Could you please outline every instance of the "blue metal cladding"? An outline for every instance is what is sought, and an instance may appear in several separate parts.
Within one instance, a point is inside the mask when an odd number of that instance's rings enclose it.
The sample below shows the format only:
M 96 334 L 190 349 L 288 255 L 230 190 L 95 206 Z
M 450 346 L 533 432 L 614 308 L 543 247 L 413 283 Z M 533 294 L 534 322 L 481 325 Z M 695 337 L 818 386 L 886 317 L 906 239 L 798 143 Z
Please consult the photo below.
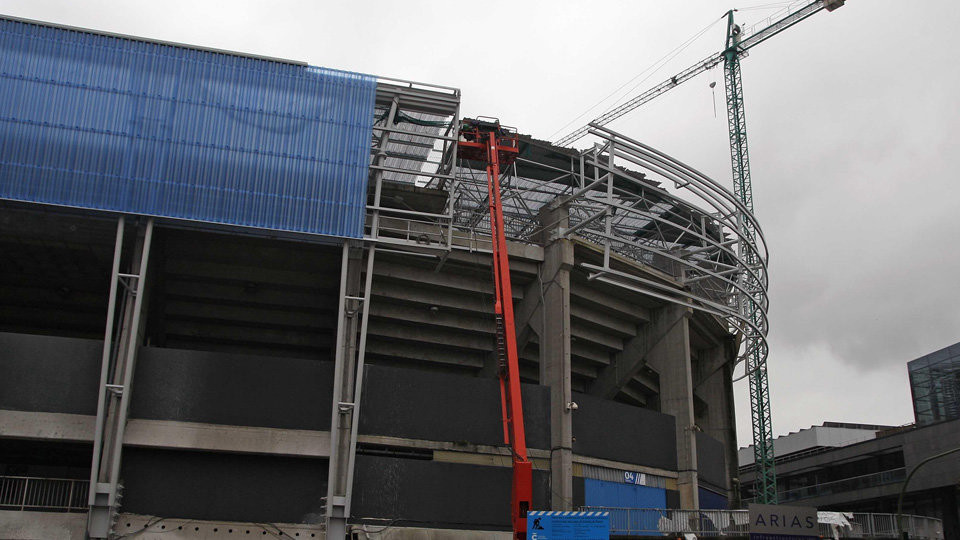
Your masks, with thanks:
M 666 508 L 666 490 L 662 488 L 585 478 L 584 483 L 585 505 L 615 508 L 647 508 L 662 509 Z M 634 531 L 658 531 L 659 515 L 651 513 L 628 513 L 625 523 L 618 525 Z
M 376 82 L 371 76 L 111 36 L 0 18 L 0 198 L 271 229 L 348 237 L 362 237 Z
M 592 506 L 624 508 L 666 508 L 666 491 L 662 488 L 585 478 L 584 483 L 585 505 Z

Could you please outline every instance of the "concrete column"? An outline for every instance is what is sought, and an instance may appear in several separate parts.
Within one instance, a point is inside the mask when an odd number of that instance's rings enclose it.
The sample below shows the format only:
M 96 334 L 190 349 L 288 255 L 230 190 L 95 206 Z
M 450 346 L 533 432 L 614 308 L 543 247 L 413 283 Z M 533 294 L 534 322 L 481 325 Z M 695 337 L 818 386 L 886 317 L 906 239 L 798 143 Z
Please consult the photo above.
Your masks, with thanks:
M 694 414 L 693 387 L 689 325 L 690 309 L 682 306 L 670 304 L 653 313 L 652 325 L 658 318 L 665 317 L 676 322 L 665 333 L 663 337 L 648 354 L 648 363 L 660 374 L 660 411 L 676 418 L 676 441 L 678 461 L 678 487 L 682 509 L 699 509 L 696 433 Z
M 548 209 L 541 212 L 540 221 L 544 229 L 543 237 L 546 245 L 538 279 L 541 283 L 543 330 L 539 337 L 540 347 L 540 384 L 550 387 L 551 437 L 551 478 L 552 496 L 551 509 L 556 510 L 571 510 L 573 495 L 572 448 L 572 417 L 567 405 L 572 401 L 571 374 L 570 269 L 573 264 L 573 245 L 568 239 L 557 238 L 557 229 L 568 226 L 568 213 L 565 207 Z
M 736 356 L 733 344 L 726 341 L 702 352 L 697 367 L 696 393 L 708 404 L 706 420 L 701 422 L 700 426 L 706 434 L 723 443 L 727 483 L 726 488 L 730 508 L 738 508 L 740 499 L 739 495 L 737 449 L 736 429 L 732 381 L 732 364 Z

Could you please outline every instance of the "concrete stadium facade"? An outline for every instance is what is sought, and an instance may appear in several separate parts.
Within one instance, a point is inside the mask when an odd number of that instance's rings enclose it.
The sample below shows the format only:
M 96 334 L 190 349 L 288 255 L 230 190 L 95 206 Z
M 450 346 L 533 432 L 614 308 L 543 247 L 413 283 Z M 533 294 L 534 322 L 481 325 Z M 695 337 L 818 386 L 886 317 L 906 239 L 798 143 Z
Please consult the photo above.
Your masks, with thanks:
M 0 243 L 2 250 L 0 309 L 0 461 L 9 498 L 0 493 L 3 537 L 73 537 L 107 519 L 113 535 L 162 534 L 164 539 L 249 534 L 321 537 L 329 527 L 350 526 L 357 535 L 392 528 L 395 534 L 428 535 L 442 529 L 468 539 L 507 530 L 511 462 L 501 426 L 490 257 L 481 167 L 457 158 L 459 91 L 380 78 L 377 86 L 363 238 L 347 239 L 0 199 Z M 734 369 L 749 347 L 763 347 L 766 328 L 747 328 L 742 297 L 749 294 L 766 312 L 765 248 L 738 235 L 744 220 L 753 220 L 729 192 L 680 162 L 612 131 L 596 128 L 597 145 L 581 152 L 522 137 L 521 158 L 503 178 L 528 443 L 534 467 L 534 507 L 542 510 L 639 503 L 678 508 L 733 508 L 739 504 L 732 386 Z M 763 267 L 744 266 L 744 250 L 755 250 Z

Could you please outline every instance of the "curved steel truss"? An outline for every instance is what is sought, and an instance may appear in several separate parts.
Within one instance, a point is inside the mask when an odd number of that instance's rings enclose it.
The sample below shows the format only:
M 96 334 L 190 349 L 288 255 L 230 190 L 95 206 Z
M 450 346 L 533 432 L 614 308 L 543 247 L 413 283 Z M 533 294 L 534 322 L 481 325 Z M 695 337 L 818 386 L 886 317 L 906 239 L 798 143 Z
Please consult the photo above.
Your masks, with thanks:
M 590 279 L 607 282 L 719 316 L 741 337 L 740 361 L 756 353 L 765 361 L 767 354 L 767 250 L 759 223 L 733 193 L 700 172 L 655 149 L 603 127 L 593 126 L 590 132 L 601 140 L 592 149 L 568 154 L 566 167 L 560 167 L 556 148 L 539 147 L 532 141 L 516 166 L 502 178 L 507 233 L 516 241 L 543 244 L 539 214 L 545 208 L 568 207 L 569 227 L 560 231 L 563 236 L 589 242 L 603 249 L 602 264 L 579 263 Z M 456 175 L 460 183 L 455 204 L 454 227 L 471 235 L 487 230 L 482 172 L 461 163 Z M 641 276 L 617 262 L 626 260 L 659 270 L 660 279 Z M 756 240 L 744 234 L 743 230 L 756 230 Z
M 751 358 L 744 371 L 753 370 L 767 358 L 768 302 L 767 248 L 759 222 L 731 191 L 693 168 L 649 146 L 604 127 L 591 124 L 590 133 L 600 141 L 588 150 L 577 151 L 522 137 L 519 160 L 500 177 L 506 234 L 510 240 L 530 244 L 545 245 L 542 211 L 566 207 L 570 226 L 559 231 L 562 236 L 589 244 L 603 254 L 594 261 L 577 263 L 590 279 L 605 282 L 721 317 L 740 339 L 739 361 Z M 457 159 L 455 141 L 458 135 L 455 117 L 411 108 L 404 112 L 402 99 L 391 114 L 384 103 L 374 134 L 388 133 L 392 136 L 375 138 L 374 155 L 384 156 L 382 181 L 419 188 L 419 195 L 391 194 L 377 186 L 376 230 L 370 229 L 366 239 L 420 251 L 489 250 L 489 224 L 485 170 L 477 164 Z M 429 212 L 405 200 L 413 196 L 432 196 L 437 199 Z M 652 271 L 636 272 L 637 265 Z M 756 239 L 743 232 L 755 230 Z

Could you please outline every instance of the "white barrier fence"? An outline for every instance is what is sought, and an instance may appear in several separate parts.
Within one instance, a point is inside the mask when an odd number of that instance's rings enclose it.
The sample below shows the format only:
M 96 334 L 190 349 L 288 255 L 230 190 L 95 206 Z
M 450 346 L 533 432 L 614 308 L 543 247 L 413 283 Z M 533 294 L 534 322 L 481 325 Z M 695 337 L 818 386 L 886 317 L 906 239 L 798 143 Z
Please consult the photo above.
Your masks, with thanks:
M 700 537 L 721 536 L 730 534 L 749 535 L 749 518 L 747 510 L 706 510 L 644 509 L 583 506 L 580 511 L 605 511 L 610 513 L 611 535 L 664 536 L 691 533 Z M 861 538 L 869 539 L 899 538 L 895 514 L 828 512 L 818 512 L 820 537 L 838 539 Z M 902 518 L 903 527 L 911 539 L 934 540 L 944 540 L 942 524 L 939 519 L 920 516 L 906 515 Z

